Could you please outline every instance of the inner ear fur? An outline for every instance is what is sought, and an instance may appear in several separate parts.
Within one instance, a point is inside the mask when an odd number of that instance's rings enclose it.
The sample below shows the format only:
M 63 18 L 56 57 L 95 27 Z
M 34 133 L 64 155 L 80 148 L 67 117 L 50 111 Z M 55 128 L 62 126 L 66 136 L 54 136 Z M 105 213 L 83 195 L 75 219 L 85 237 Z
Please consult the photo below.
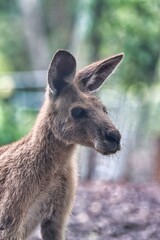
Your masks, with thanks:
M 49 67 L 48 74 L 48 84 L 50 89 L 56 96 L 59 95 L 63 88 L 68 84 L 73 81 L 75 75 L 76 69 L 76 61 L 72 54 L 67 51 L 63 50 L 58 50 L 60 51 L 57 51 L 52 60 Z
M 95 62 L 86 67 L 78 72 L 76 76 L 76 80 L 79 86 L 82 90 L 93 91 L 94 91 L 101 87 L 102 85 L 110 75 L 116 68 L 119 64 L 121 61 L 123 57 L 123 53 L 116 55 L 106 59 Z

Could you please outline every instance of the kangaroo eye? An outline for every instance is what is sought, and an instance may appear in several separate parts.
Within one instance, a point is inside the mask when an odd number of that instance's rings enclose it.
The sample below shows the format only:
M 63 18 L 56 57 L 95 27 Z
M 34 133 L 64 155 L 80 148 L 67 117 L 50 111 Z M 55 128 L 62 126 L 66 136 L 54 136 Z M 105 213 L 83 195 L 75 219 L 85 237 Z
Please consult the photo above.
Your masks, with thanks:
M 80 119 L 86 116 L 86 110 L 82 108 L 78 107 L 75 108 L 74 107 L 71 111 L 71 114 L 74 119 Z

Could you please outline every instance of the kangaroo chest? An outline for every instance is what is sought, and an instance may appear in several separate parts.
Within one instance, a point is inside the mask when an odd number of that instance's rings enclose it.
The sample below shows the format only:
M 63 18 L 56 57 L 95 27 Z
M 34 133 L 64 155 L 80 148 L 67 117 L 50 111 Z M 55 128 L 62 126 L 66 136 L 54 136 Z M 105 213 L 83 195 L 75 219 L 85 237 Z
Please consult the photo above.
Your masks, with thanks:
M 76 187 L 77 177 L 76 170 L 75 166 L 70 166 L 69 168 L 65 168 L 58 171 L 51 176 L 50 180 L 47 185 L 42 187 L 41 191 L 32 203 L 27 211 L 22 224 L 21 225 L 21 232 L 26 232 L 26 231 L 30 232 L 34 230 L 38 224 L 42 222 L 42 220 L 46 218 L 51 216 L 57 209 L 60 209 L 66 205 L 66 206 L 70 205 L 73 201 L 75 191 Z M 24 235 L 28 236 L 26 234 L 26 233 Z

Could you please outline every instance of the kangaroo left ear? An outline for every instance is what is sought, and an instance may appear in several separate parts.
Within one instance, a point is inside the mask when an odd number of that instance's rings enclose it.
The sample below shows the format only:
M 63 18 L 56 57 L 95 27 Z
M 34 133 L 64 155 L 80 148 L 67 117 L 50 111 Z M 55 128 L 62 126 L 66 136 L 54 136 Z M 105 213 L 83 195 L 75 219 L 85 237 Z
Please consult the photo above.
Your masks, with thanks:
M 76 77 L 76 81 L 78 81 L 79 87 L 88 91 L 94 91 L 100 88 L 102 85 L 111 74 L 114 71 L 121 61 L 123 57 L 123 53 L 116 55 L 111 57 L 107 59 L 102 60 L 94 63 L 79 71 Z
M 75 75 L 76 69 L 76 61 L 72 54 L 67 51 L 63 50 L 58 50 L 60 51 L 57 51 L 51 62 L 48 72 L 48 85 L 50 89 L 54 95 L 58 96 L 64 87 L 72 81 L 73 81 Z

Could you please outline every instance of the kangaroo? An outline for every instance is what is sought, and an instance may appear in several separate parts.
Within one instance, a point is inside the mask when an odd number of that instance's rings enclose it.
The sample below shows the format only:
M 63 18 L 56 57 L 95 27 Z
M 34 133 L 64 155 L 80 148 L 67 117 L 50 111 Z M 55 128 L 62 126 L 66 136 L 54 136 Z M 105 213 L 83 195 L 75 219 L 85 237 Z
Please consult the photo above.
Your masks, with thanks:
M 123 54 L 119 54 L 103 60 L 94 63 L 76 73 L 76 61 L 72 54 L 64 50 L 58 50 L 52 60 L 48 70 L 45 100 L 33 128 L 28 135 L 18 141 L 0 148 L 0 240 L 22 240 L 26 239 L 38 224 L 41 223 L 41 234 L 43 240 L 64 240 L 67 220 L 71 212 L 74 199 L 77 182 L 77 166 L 74 155 L 77 144 L 93 148 L 104 155 L 112 154 L 119 150 L 121 137 L 120 133 L 115 127 L 109 118 L 106 109 L 93 93 L 104 83 L 106 79 L 118 65 L 123 58 Z

